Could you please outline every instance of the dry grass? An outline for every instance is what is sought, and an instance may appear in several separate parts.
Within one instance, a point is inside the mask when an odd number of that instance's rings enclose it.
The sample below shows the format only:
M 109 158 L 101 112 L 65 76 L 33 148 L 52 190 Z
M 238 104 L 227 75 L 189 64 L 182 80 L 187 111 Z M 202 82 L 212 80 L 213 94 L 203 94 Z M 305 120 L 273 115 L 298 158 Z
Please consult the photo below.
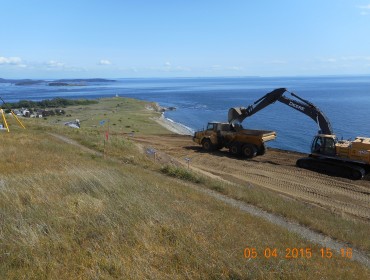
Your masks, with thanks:
M 322 259 L 318 253 L 319 248 L 280 228 L 258 218 L 253 217 L 215 200 L 188 187 L 190 183 L 161 174 L 129 140 L 113 144 L 112 155 L 133 155 L 138 159 L 120 163 L 89 155 L 73 146 L 62 143 L 40 130 L 29 129 L 25 131 L 14 129 L 13 133 L 0 135 L 0 278 L 5 279 L 269 279 L 273 278 L 286 279 L 299 278 L 310 279 L 368 279 L 370 274 L 363 266 L 337 256 L 329 260 Z M 260 254 L 267 247 L 277 247 L 281 254 L 276 258 L 245 259 L 242 252 L 246 246 L 256 247 Z M 289 260 L 284 258 L 286 247 L 312 248 L 315 253 L 311 259 L 301 258 Z M 78 132 L 85 137 L 96 137 L 86 132 Z
M 362 250 L 370 257 L 370 239 L 368 238 L 370 230 L 370 226 L 369 222 L 357 218 L 340 215 L 336 213 L 328 211 L 311 204 L 298 201 L 291 198 L 284 197 L 270 191 L 249 185 L 250 186 L 243 186 L 235 184 L 229 184 L 215 180 L 204 178 L 204 185 L 208 188 L 236 199 L 258 207 L 270 213 L 274 213 L 284 217 L 290 220 L 295 221 L 316 231 L 332 237 L 343 242 Z

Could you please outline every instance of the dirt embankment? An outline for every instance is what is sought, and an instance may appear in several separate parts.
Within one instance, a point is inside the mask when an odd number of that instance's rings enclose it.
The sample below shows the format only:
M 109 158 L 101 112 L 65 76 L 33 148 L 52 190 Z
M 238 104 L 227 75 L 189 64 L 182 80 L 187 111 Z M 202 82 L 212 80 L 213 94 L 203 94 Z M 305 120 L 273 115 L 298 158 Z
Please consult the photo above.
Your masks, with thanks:
M 353 181 L 346 179 L 333 177 L 298 168 L 295 165 L 296 160 L 306 155 L 303 154 L 273 149 L 269 149 L 265 155 L 248 160 L 231 157 L 226 149 L 210 153 L 206 153 L 202 151 L 201 147 L 194 143 L 189 136 L 174 135 L 150 136 L 140 136 L 134 138 L 145 146 L 160 150 L 158 160 L 167 161 L 166 153 L 179 161 L 186 162 L 185 158 L 190 159 L 190 165 L 194 168 L 218 178 L 243 185 L 253 184 L 254 186 L 269 189 L 289 197 L 315 204 L 335 212 L 348 214 L 366 219 L 370 219 L 370 185 L 369 174 L 365 180 L 359 181 Z

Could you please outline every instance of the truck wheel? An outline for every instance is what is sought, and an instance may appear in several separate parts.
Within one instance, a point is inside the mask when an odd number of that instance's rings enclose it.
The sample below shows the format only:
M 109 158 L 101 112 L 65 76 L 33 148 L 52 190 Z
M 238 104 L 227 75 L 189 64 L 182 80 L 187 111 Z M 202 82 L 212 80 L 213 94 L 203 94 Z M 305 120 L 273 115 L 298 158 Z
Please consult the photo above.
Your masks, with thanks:
M 204 139 L 202 142 L 202 146 L 205 151 L 209 152 L 213 150 L 213 146 L 210 140 L 208 139 Z
M 217 150 L 221 150 L 223 147 L 223 145 L 219 145 L 214 148 Z
M 243 156 L 247 157 L 248 158 L 252 158 L 256 156 L 257 154 L 257 150 L 254 145 L 249 144 L 245 144 L 242 148 L 242 152 Z
M 235 156 L 239 156 L 240 154 L 240 147 L 239 143 L 234 143 L 229 147 L 229 151 L 231 155 Z
M 266 152 L 266 147 L 263 143 L 262 145 L 257 151 L 257 155 L 264 155 Z

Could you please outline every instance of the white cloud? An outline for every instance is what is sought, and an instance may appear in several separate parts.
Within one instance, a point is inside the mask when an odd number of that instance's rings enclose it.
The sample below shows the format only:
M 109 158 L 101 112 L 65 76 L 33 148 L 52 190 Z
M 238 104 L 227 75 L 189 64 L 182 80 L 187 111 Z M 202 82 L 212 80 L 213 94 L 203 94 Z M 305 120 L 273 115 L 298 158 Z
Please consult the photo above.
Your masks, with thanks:
M 369 10 L 370 10 L 370 4 L 366 5 L 358 6 L 360 9 Z
M 327 59 L 322 59 L 323 63 L 324 62 L 334 63 L 337 62 L 338 59 L 334 58 L 325 58 Z
M 53 60 L 51 60 L 47 62 L 46 65 L 50 68 L 62 68 L 66 65 L 64 63 Z
M 101 59 L 98 64 L 101 65 L 111 65 L 112 64 L 111 61 L 110 61 L 106 59 Z
M 359 63 L 363 62 L 370 61 L 370 56 L 343 56 L 339 57 L 334 57 L 322 58 L 318 58 L 316 59 L 320 62 L 329 63 L 341 63 L 345 62 L 349 63 L 350 62 L 355 63 Z
M 323 58 L 325 57 L 317 58 L 311 62 L 317 66 L 317 71 L 324 70 L 328 72 L 334 73 L 338 73 L 341 71 L 346 71 L 349 73 L 353 71 L 358 73 L 359 69 L 364 69 L 369 64 L 370 60 L 370 56 L 362 55 L 348 55 L 346 56 L 331 57 Z
M 223 67 L 220 65 L 213 65 L 209 68 L 211 68 L 211 71 L 215 71 L 222 70 Z
M 21 58 L 17 57 L 0 57 L 0 64 L 12 64 L 12 65 L 21 63 Z
M 79 67 L 72 66 L 59 61 L 54 60 L 50 60 L 50 61 L 42 63 L 37 63 L 35 62 L 32 66 L 36 69 L 50 71 L 55 72 L 64 71 L 62 72 L 69 71 L 77 72 L 82 71 L 86 71 L 86 69 Z
M 340 60 L 347 61 L 365 61 L 370 60 L 370 56 L 344 56 L 340 58 Z
M 361 10 L 360 15 L 367 16 L 365 15 L 370 15 L 370 4 L 366 5 L 362 5 L 360 6 L 356 6 Z
M 163 66 L 164 69 L 162 70 L 167 71 L 173 71 L 173 68 L 170 62 L 165 62 Z
M 152 68 L 152 70 L 162 71 L 169 72 L 183 72 L 190 71 L 191 69 L 187 67 L 172 65 L 172 63 L 170 62 L 165 62 L 163 66 L 164 67 L 156 68 Z
M 19 57 L 4 57 L 0 56 L 0 65 L 14 65 L 20 67 L 27 67 L 27 65 L 23 63 L 21 58 Z

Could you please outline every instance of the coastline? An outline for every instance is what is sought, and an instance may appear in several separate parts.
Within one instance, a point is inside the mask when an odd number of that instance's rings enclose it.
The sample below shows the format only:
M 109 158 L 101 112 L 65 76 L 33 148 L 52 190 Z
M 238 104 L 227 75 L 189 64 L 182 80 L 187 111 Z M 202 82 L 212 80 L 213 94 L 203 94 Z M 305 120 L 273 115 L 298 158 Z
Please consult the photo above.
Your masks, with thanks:
M 151 106 L 147 106 L 145 107 L 149 110 L 153 110 L 161 113 L 161 116 L 157 118 L 153 118 L 157 123 L 166 129 L 176 134 L 183 135 L 190 135 L 190 136 L 194 134 L 194 131 L 190 128 L 180 123 L 178 123 L 170 119 L 165 117 L 165 112 L 169 110 L 173 110 L 176 108 L 167 109 L 169 108 L 161 107 L 157 102 L 153 102 L 152 104 L 151 102 Z
M 189 128 L 188 128 L 180 123 L 175 122 L 170 119 L 166 118 L 164 115 L 164 113 L 162 113 L 160 117 L 155 119 L 156 122 L 168 130 L 177 134 L 182 135 L 192 135 L 195 133 Z

